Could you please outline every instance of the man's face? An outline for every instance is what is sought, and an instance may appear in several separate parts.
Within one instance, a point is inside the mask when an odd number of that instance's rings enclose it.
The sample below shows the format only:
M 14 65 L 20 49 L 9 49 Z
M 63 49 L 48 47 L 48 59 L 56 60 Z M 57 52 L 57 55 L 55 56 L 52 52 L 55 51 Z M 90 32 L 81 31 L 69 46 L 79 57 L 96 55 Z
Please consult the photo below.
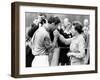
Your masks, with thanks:
M 64 21 L 64 26 L 67 26 L 69 22 L 68 18 L 65 18 Z
M 41 22 L 42 19 L 45 19 L 45 16 L 38 16 L 39 21 Z
M 38 19 L 36 19 L 32 22 L 37 25 L 39 24 L 39 23 Z
M 64 26 L 67 27 L 68 23 L 69 22 L 64 22 Z
M 45 19 L 45 16 L 41 16 L 42 19 Z
M 87 18 L 86 20 L 85 18 L 84 22 L 84 26 L 88 26 L 89 23 Z
M 56 25 L 53 23 L 49 25 L 51 26 L 51 31 L 53 31 L 57 29 L 58 27 L 58 25 Z
M 41 22 L 42 18 L 42 16 L 38 16 L 38 21 Z

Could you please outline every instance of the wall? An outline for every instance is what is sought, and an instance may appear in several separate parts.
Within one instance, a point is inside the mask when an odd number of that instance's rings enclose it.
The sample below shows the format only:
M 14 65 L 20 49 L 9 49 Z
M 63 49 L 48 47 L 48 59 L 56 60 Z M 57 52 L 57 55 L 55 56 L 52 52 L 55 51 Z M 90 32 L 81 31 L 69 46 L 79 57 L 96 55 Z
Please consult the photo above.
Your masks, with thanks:
M 11 60 L 11 2 L 16 1 L 14 0 L 1 0 L 0 5 L 0 11 L 1 9 L 0 14 L 0 55 L 1 53 L 0 58 L 0 80 L 17 80 L 17 79 L 10 77 L 10 72 L 11 62 L 10 58 Z M 90 74 L 74 75 L 68 75 L 60 76 L 46 77 L 32 78 L 28 78 L 24 79 L 26 78 L 18 79 L 19 80 L 48 80 L 46 79 L 51 80 L 100 80 L 100 68 L 99 68 L 100 66 L 100 53 L 99 55 L 100 49 L 98 52 L 98 69 L 99 67 L 98 73 L 96 74 Z M 98 6 L 98 10 L 100 9 L 100 2 L 99 2 L 100 0 L 15 0 L 18 1 L 27 1 L 32 2 L 47 3 L 63 4 L 68 4 L 81 5 L 96 6 Z M 98 21 L 100 20 L 100 11 L 98 11 Z M 100 35 L 99 30 L 100 22 L 98 25 L 98 32 Z M 98 43 L 99 45 L 100 38 L 99 36 L 98 39 Z M 100 47 L 100 45 L 97 46 Z

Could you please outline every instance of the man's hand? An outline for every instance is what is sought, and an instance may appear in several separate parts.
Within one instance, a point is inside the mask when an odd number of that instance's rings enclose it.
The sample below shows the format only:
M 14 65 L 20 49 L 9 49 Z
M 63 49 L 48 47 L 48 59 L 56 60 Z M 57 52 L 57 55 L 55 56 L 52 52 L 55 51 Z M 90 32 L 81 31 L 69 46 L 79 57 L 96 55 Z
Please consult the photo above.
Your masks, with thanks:
M 53 33 L 54 35 L 54 37 L 58 38 L 59 37 L 59 33 L 56 29 Z

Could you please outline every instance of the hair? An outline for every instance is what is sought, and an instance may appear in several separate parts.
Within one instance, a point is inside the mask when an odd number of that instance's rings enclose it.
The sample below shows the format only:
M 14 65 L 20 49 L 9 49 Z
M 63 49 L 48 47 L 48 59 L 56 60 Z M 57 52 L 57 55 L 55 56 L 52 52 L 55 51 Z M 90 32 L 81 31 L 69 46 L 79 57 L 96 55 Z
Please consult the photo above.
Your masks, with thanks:
M 38 15 L 43 16 L 46 18 L 47 17 L 45 13 L 41 13 Z
M 45 22 L 46 24 L 46 20 L 44 19 L 42 19 L 40 23 L 43 25 Z
M 50 24 L 54 23 L 56 25 L 60 23 L 61 22 L 59 18 L 60 17 L 55 17 L 51 16 L 48 20 L 49 25 Z
M 41 23 L 42 26 L 45 22 L 46 24 L 46 19 L 47 17 L 45 13 L 40 13 L 39 16 L 43 16 L 45 17 L 40 19 L 42 19 L 40 23 Z
M 83 33 L 83 26 L 80 21 L 75 21 L 71 24 L 76 27 L 75 28 L 75 29 L 79 34 Z

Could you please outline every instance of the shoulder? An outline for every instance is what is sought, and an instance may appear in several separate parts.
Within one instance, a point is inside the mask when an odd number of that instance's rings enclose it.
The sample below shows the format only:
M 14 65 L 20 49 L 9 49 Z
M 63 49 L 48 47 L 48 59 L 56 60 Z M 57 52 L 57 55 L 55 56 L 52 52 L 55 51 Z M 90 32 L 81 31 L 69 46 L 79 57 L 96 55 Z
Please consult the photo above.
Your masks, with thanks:
M 37 33 L 44 34 L 46 32 L 44 28 L 43 27 L 39 27 L 37 31 Z
M 41 36 L 42 38 L 49 35 L 47 31 L 42 27 L 40 27 L 37 32 L 37 35 Z

